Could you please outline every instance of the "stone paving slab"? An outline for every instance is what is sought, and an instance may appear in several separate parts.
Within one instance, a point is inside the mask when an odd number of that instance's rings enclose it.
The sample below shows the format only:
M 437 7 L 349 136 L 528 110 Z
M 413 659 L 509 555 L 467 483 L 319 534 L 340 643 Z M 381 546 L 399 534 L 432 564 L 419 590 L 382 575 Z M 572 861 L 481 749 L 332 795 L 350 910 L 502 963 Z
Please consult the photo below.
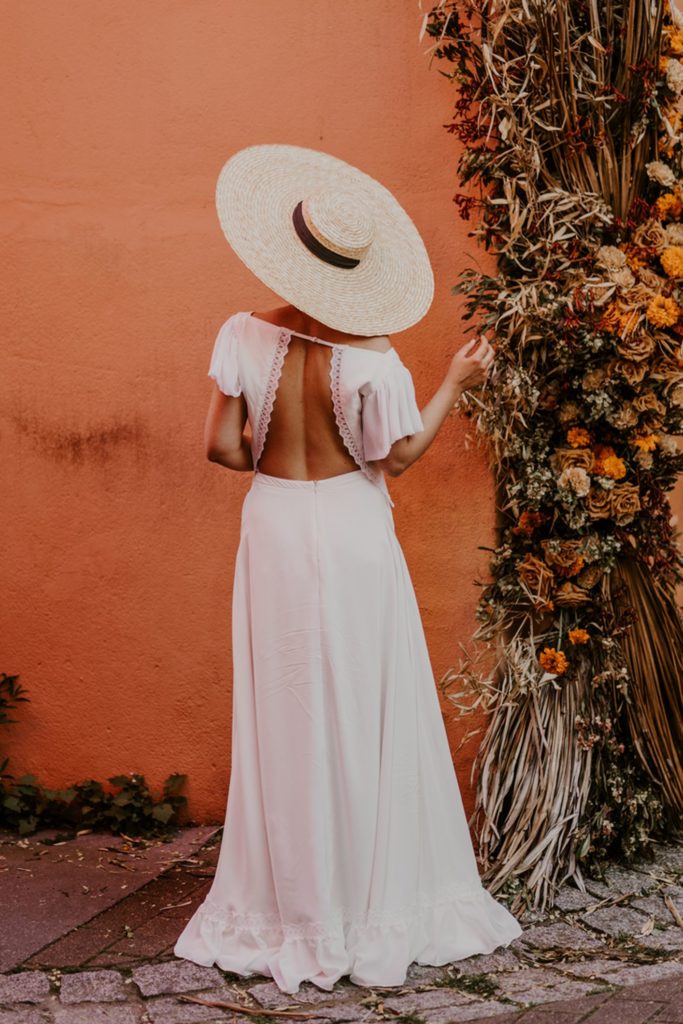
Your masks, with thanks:
M 202 899 L 210 884 L 204 873 L 206 866 L 215 860 L 218 846 L 200 850 L 184 864 L 172 868 L 140 889 L 124 896 L 119 903 L 45 946 L 26 960 L 26 965 L 42 967 L 97 966 L 122 966 L 139 963 L 142 956 L 135 952 L 135 937 L 138 929 L 149 928 L 150 922 L 161 919 L 175 919 L 177 928 L 172 932 L 173 944 L 185 920 Z M 130 944 L 128 948 L 115 945 L 121 940 L 128 940 Z M 116 947 L 115 951 L 111 953 L 102 952 Z
M 90 832 L 48 846 L 43 840 L 56 838 L 57 829 L 45 829 L 19 840 L 4 831 L 0 836 L 0 905 L 3 909 L 3 927 L 0 931 L 0 971 L 7 971 L 25 961 L 30 955 L 73 928 L 91 919 L 193 852 L 218 831 L 214 825 L 180 829 L 173 842 L 153 841 L 138 848 L 120 836 Z
M 607 868 L 604 880 L 587 880 L 587 893 L 568 886 L 561 890 L 557 906 L 546 914 L 531 910 L 518 915 L 525 932 L 506 947 L 439 967 L 411 963 L 404 985 L 372 989 L 355 985 L 345 976 L 329 992 L 305 981 L 295 995 L 281 993 L 272 979 L 260 975 L 244 976 L 173 957 L 172 948 L 179 932 L 210 886 L 219 851 L 219 829 L 212 829 L 203 846 L 168 847 L 168 862 L 159 864 L 161 875 L 124 890 L 114 904 L 76 928 L 68 928 L 0 978 L 0 1024 L 161 1024 L 276 1023 L 286 1018 L 247 1013 L 185 1001 L 197 996 L 266 1010 L 299 1009 L 311 1014 L 307 1024 L 376 1024 L 449 1024 L 480 1019 L 502 1024 L 683 1024 L 683 930 L 673 922 L 664 929 L 653 911 L 667 894 L 677 903 L 683 891 L 683 871 L 677 871 L 678 856 L 670 847 L 662 847 L 655 862 L 628 868 Z M 81 859 L 59 861 L 61 873 L 70 865 L 79 881 Z M 52 906 L 43 904 L 46 922 L 51 920 Z

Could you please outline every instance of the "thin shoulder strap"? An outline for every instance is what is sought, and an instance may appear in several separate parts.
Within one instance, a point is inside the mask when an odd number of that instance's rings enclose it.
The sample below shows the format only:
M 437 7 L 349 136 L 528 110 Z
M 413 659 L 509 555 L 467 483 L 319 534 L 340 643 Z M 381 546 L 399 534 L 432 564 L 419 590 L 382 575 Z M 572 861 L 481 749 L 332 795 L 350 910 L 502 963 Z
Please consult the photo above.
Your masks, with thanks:
M 317 337 L 307 335 L 287 328 L 288 333 L 292 335 L 307 339 L 334 348 L 338 347 L 338 345 Z

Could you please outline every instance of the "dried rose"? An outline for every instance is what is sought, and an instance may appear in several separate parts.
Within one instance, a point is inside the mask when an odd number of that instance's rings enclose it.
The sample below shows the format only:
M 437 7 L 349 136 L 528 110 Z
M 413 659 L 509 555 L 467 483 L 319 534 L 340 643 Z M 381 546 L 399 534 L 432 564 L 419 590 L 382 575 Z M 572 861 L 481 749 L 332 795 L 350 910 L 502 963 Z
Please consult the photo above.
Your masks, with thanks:
M 654 391 L 645 391 L 632 400 L 632 405 L 637 411 L 641 412 L 653 410 L 663 415 L 666 411 L 666 407 L 658 398 Z
M 561 448 L 554 451 L 549 460 L 551 466 L 555 472 L 560 473 L 571 467 L 578 467 L 590 472 L 594 461 L 593 451 L 588 448 Z
M 642 285 L 656 294 L 660 292 L 666 283 L 665 279 L 658 275 L 650 267 L 643 267 L 638 270 L 638 277 Z M 648 299 L 653 296 L 648 296 Z
M 611 498 L 612 515 L 620 526 L 631 522 L 641 507 L 638 486 L 627 483 L 617 484 L 610 492 Z
M 633 385 L 642 381 L 648 369 L 647 365 L 643 362 L 636 362 L 626 359 L 617 359 L 611 365 L 612 369 L 626 380 L 629 384 Z
M 516 563 L 516 571 L 531 593 L 530 595 L 534 603 L 545 603 L 550 596 L 555 577 L 551 569 L 541 560 L 527 552 L 524 559 Z
M 544 552 L 546 561 L 549 565 L 563 569 L 567 569 L 573 566 L 580 555 L 583 544 L 583 540 L 569 540 L 547 539 L 540 542 Z
M 660 222 L 654 219 L 649 219 L 638 226 L 634 232 L 633 236 L 633 240 L 636 245 L 649 249 L 656 253 L 662 251 L 666 244 L 667 239 L 663 228 Z
M 644 333 L 637 333 L 618 340 L 616 347 L 620 355 L 627 359 L 638 362 L 646 359 L 651 355 L 655 348 L 655 342 L 651 335 Z
M 570 607 L 592 602 L 591 596 L 587 591 L 571 582 L 566 580 L 559 588 L 556 592 L 554 600 L 557 605 Z
M 586 499 L 586 508 L 590 518 L 595 519 L 608 518 L 612 515 L 611 502 L 611 492 L 601 487 L 592 487 Z

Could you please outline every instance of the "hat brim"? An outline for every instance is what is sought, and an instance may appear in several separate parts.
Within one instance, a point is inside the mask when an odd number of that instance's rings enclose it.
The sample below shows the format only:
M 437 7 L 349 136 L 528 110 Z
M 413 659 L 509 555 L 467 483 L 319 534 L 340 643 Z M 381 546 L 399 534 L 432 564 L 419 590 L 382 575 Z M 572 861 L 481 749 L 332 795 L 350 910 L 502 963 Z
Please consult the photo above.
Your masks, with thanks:
M 264 144 L 247 147 L 232 155 L 221 168 L 216 187 L 216 207 L 221 228 L 235 253 L 258 278 L 282 298 L 332 329 L 367 336 L 377 336 L 399 332 L 417 323 L 429 309 L 434 295 L 434 277 L 426 249 L 416 226 L 392 193 L 370 176 L 342 160 L 322 152 L 285 144 Z M 319 189 L 332 187 L 362 194 L 363 204 L 371 209 L 376 233 L 368 250 L 356 267 L 346 268 L 331 265 L 309 251 L 293 229 L 292 212 L 299 201 Z

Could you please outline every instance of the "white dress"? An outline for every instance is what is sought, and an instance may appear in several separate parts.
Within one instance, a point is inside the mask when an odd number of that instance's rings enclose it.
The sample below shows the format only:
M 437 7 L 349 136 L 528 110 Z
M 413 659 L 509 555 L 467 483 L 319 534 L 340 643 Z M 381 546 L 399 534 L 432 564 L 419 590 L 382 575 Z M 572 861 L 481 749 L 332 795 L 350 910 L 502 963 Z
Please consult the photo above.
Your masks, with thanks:
M 523 932 L 518 922 L 481 884 L 410 575 L 394 529 L 392 503 L 383 477 L 365 461 L 384 457 L 395 440 L 424 429 L 410 374 L 393 348 L 387 353 L 326 342 L 331 348 L 330 382 L 337 423 L 359 469 L 323 480 L 290 480 L 255 472 L 242 507 L 240 541 L 235 564 L 232 613 L 233 673 L 233 742 L 226 816 L 216 872 L 210 890 L 176 940 L 175 956 L 242 974 L 271 976 L 282 991 L 295 994 L 304 979 L 328 991 L 343 974 L 360 986 L 401 986 L 410 963 L 440 965 L 505 946 Z M 225 394 L 246 395 L 255 467 L 262 449 L 291 332 L 241 312 L 233 315 L 218 331 L 209 371 Z

